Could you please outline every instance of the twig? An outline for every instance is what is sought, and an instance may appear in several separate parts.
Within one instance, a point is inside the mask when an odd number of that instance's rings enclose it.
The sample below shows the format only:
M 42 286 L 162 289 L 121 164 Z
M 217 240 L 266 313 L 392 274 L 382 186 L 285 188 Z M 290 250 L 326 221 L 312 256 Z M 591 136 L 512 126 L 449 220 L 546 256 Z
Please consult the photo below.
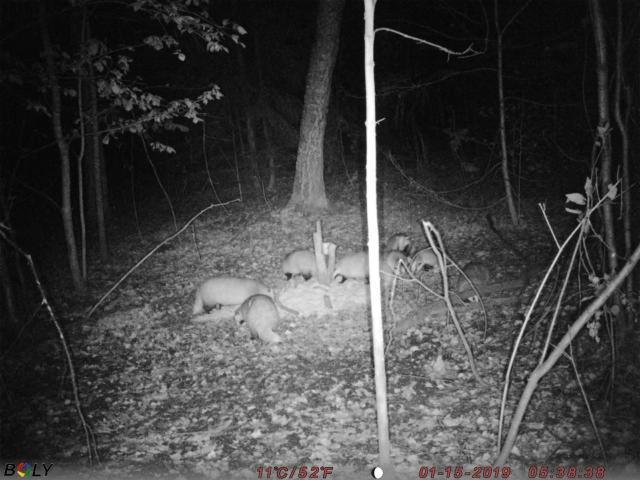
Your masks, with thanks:
M 140 133 L 140 138 L 145 154 L 147 160 L 150 165 L 155 177 L 162 192 L 167 201 L 172 215 L 175 230 L 178 230 L 175 212 L 172 204 L 171 199 L 162 182 L 155 166 L 151 159 L 149 154 L 144 136 Z
M 563 352 L 563 356 L 567 357 L 571 364 L 576 378 L 577 384 L 579 388 L 589 416 L 590 422 L 594 430 L 594 435 L 595 435 L 599 445 L 601 453 L 606 463 L 607 456 L 605 448 L 592 411 L 590 402 L 579 373 L 573 354 L 569 355 Z M 568 347 L 572 350 L 572 344 Z M 553 348 L 558 348 L 555 344 Z
M 538 206 L 540 209 L 546 224 L 550 232 L 555 244 L 558 249 L 560 248 L 560 244 L 547 216 L 546 211 L 546 205 L 543 203 L 538 203 Z
M 475 55 L 481 53 L 476 51 L 472 47 L 472 45 L 468 46 L 465 50 L 458 52 L 429 41 L 416 37 L 412 36 L 396 30 L 389 28 L 385 27 L 381 27 L 374 30 L 376 34 L 383 31 L 398 35 L 404 38 L 415 41 L 416 43 L 425 45 L 430 46 L 448 55 L 459 56 L 471 56 L 467 54 Z
M 216 201 L 220 204 L 221 200 L 218 195 L 212 180 L 209 168 L 208 162 L 208 158 L 206 146 L 206 120 L 202 122 L 202 141 L 203 159 L 207 175 L 208 181 L 214 195 Z M 227 211 L 226 207 L 222 207 Z
M 483 382 L 477 370 L 475 362 L 471 348 L 465 336 L 450 298 L 448 280 L 448 276 L 446 271 L 445 249 L 440 234 L 435 228 L 431 222 L 422 221 L 422 226 L 426 237 L 434 252 L 438 261 L 439 267 L 442 273 L 444 300 L 450 313 L 455 327 L 466 351 L 472 372 L 479 383 Z
M 404 178 L 408 181 L 410 185 L 423 192 L 433 197 L 437 201 L 446 205 L 456 208 L 469 211 L 485 211 L 502 202 L 505 198 L 503 197 L 484 207 L 464 207 L 456 204 L 441 197 L 439 193 L 449 193 L 453 191 L 437 192 L 426 187 L 415 180 L 408 175 L 406 173 L 398 164 L 391 153 L 387 152 L 386 157 Z M 482 176 L 480 179 L 467 185 L 470 186 L 484 179 Z
M 131 158 L 131 163 L 128 167 L 130 174 L 130 183 L 131 189 L 132 205 L 136 226 L 137 232 L 140 240 L 144 241 L 140 226 L 135 195 L 134 171 L 133 160 Z
M 32 257 L 6 236 L 4 232 L 0 229 L 0 234 L 8 244 L 26 259 L 41 297 L 41 305 L 44 306 L 53 325 L 56 330 L 60 342 L 62 346 L 69 371 L 69 374 L 72 387 L 72 393 L 77 413 L 83 427 L 89 460 L 90 464 L 93 464 L 94 455 L 99 463 L 99 457 L 93 432 L 91 428 L 88 424 L 84 415 L 80 401 L 76 374 L 71 355 L 67 342 L 61 327 L 56 318 L 55 314 L 42 285 L 34 263 Z
M 588 306 L 571 326 L 545 361 L 532 372 L 526 385 L 512 420 L 509 431 L 495 464 L 500 465 L 505 463 L 515 441 L 518 430 L 530 400 L 539 381 L 557 362 L 573 339 L 593 316 L 598 311 L 632 271 L 640 259 L 640 244 L 638 244 L 630 258 L 619 272 L 594 301 Z
M 111 293 L 143 263 L 157 251 L 161 247 L 182 233 L 186 229 L 188 228 L 191 223 L 204 213 L 214 207 L 224 206 L 234 202 L 240 201 L 239 199 L 235 199 L 222 203 L 224 204 L 212 204 L 203 209 L 186 222 L 179 230 L 162 241 L 157 245 L 123 275 L 98 301 L 87 313 L 86 316 L 88 319 Z
M 557 252 L 545 274 L 527 311 L 523 322 L 517 337 L 508 363 L 502 395 L 500 413 L 498 431 L 498 445 L 502 445 L 502 432 L 507 399 L 510 383 L 511 373 L 514 365 L 518 350 L 527 327 L 531 319 L 532 313 L 534 309 L 537 305 L 543 290 L 552 272 L 559 260 L 563 252 L 567 247 L 572 238 L 579 232 L 584 232 L 585 227 L 584 224 L 590 224 L 589 219 L 592 213 L 595 212 L 609 195 L 605 195 L 593 206 L 585 212 L 584 216 L 581 221 L 567 237 L 561 246 L 560 244 Z M 542 368 L 541 364 L 538 368 Z M 512 420 L 512 428 L 514 420 Z
M 478 299 L 478 303 L 480 304 L 484 323 L 483 341 L 486 340 L 486 337 L 488 329 L 488 317 L 482 296 L 480 292 L 475 284 L 461 267 L 448 256 L 447 259 L 458 271 L 467 281 L 473 291 Z M 464 303 L 462 299 L 458 294 L 463 292 L 455 292 L 456 296 Z M 468 299 L 470 297 L 464 297 Z

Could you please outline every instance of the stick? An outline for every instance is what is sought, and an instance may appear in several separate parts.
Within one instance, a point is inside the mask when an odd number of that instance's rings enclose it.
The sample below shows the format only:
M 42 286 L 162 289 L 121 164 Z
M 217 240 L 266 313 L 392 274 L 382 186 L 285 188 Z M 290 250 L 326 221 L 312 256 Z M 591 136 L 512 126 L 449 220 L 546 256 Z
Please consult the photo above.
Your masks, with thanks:
M 214 207 L 227 205 L 234 202 L 240 201 L 240 199 L 235 199 L 219 204 L 212 204 L 203 209 L 186 222 L 179 230 L 162 241 L 157 245 L 132 267 L 97 301 L 86 314 L 86 318 L 90 318 L 95 311 L 111 293 L 116 290 L 121 283 L 126 279 L 143 263 L 157 251 L 161 247 L 179 235 L 188 228 L 191 223 L 204 213 Z
M 45 308 L 57 332 L 69 370 L 74 404 L 84 430 L 86 443 L 90 464 L 93 464 L 94 452 L 97 461 L 99 462 L 99 458 L 96 446 L 96 442 L 91 428 L 88 424 L 84 415 L 80 401 L 76 375 L 70 351 L 61 327 L 56 318 L 53 308 L 48 300 L 45 290 L 41 283 L 34 263 L 31 256 L 24 251 L 4 234 L 0 228 L 0 235 L 21 255 L 25 258 L 30 268 L 41 297 L 41 303 Z

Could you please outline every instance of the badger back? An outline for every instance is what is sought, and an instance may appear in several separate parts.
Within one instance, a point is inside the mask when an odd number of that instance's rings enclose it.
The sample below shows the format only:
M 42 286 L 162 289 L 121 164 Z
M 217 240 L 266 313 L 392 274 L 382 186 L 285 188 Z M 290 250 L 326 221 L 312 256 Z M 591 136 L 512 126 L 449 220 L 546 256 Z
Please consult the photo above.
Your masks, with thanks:
M 412 259 L 411 264 L 411 270 L 414 274 L 417 272 L 422 270 L 433 269 L 437 272 L 439 270 L 438 261 L 436 256 L 432 249 L 429 247 L 421 250 L 416 253 Z
M 194 303 L 193 314 L 195 315 L 203 313 L 214 307 L 222 305 L 239 305 L 252 295 L 259 294 L 269 295 L 269 291 L 268 287 L 259 281 L 247 278 L 229 277 L 213 277 L 203 282 L 199 287 L 196 293 L 196 298 Z
M 297 250 L 287 255 L 283 261 L 282 268 L 284 274 L 287 280 L 298 275 L 302 276 L 306 280 L 317 275 L 317 271 L 314 252 L 306 250 Z
M 341 258 L 337 263 L 334 270 L 333 278 L 341 277 L 344 279 L 365 279 L 369 277 L 369 270 L 368 255 L 366 251 L 361 251 Z
M 407 234 L 395 234 L 390 237 L 387 243 L 387 250 L 392 251 L 397 251 L 401 252 L 405 254 L 409 254 L 411 247 L 411 241 Z
M 279 322 L 279 315 L 273 299 L 269 296 L 262 294 L 257 294 L 247 298 L 236 311 L 234 316 L 236 321 L 240 324 L 245 322 L 253 338 L 257 337 L 268 343 L 273 343 L 281 341 L 281 338 L 272 331 L 276 328 Z

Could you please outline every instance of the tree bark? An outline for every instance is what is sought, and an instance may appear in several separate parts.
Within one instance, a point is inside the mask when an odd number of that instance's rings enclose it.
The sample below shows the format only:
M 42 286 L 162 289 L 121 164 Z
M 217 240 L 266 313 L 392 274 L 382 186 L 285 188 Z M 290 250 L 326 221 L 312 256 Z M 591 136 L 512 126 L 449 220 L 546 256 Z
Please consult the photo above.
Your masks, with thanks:
M 85 146 L 86 152 L 83 158 L 83 181 L 85 189 L 85 200 L 86 218 L 90 225 L 90 228 L 94 228 L 97 223 L 96 212 L 96 190 L 94 174 L 92 163 L 94 156 L 93 150 L 94 146 L 91 140 L 95 128 L 92 124 L 90 92 L 90 87 L 91 77 L 88 75 L 83 78 L 81 95 L 83 104 L 83 118 L 86 119 L 85 124 L 86 128 L 85 135 Z
M 324 137 L 323 147 L 325 172 L 330 175 L 339 170 L 342 163 L 341 158 L 342 152 L 341 152 L 339 124 L 338 120 L 340 116 L 339 106 L 337 102 L 335 93 L 331 92 L 328 110 L 328 115 Z
M 600 142 L 600 180 L 603 196 L 608 190 L 609 186 L 612 182 L 611 175 L 610 114 L 609 115 L 608 81 L 607 48 L 600 0 L 589 0 L 590 9 L 593 23 L 597 68 L 598 119 L 597 136 Z M 615 239 L 613 212 L 611 200 L 607 199 L 603 204 L 603 208 L 605 241 L 608 252 L 608 265 L 610 274 L 614 274 L 617 269 L 618 263 Z
M 79 69 L 78 74 L 78 92 L 77 92 L 80 145 L 77 161 L 78 204 L 78 208 L 80 225 L 80 246 L 81 252 L 80 257 L 82 276 L 86 282 L 87 277 L 87 262 L 86 221 L 85 210 L 86 212 L 84 167 L 86 154 L 86 120 L 85 109 L 83 101 L 84 97 L 83 93 L 86 89 L 87 77 L 83 69 Z M 87 23 L 87 12 L 86 5 L 82 7 L 82 12 L 80 30 L 80 45 L 86 45 Z
M 303 110 L 301 122 L 295 175 L 292 193 L 287 208 L 298 208 L 307 213 L 322 211 L 328 207 L 324 184 L 324 171 L 323 145 L 330 95 L 332 74 L 334 69 L 339 45 L 340 27 L 344 0 L 318 0 L 318 6 L 315 43 L 312 49 L 307 77 Z
M 275 157 L 273 147 L 269 130 L 269 126 L 266 120 L 263 117 L 262 122 L 264 141 L 265 151 L 267 158 L 268 162 L 269 174 L 269 178 L 267 187 L 267 191 L 272 192 L 276 191 L 276 170 Z
M 107 172 L 106 160 L 105 151 L 105 147 L 102 141 L 98 141 L 101 173 L 103 206 L 104 218 L 105 226 L 110 221 L 112 213 L 109 201 L 109 188 Z M 107 240 L 107 250 L 108 248 L 108 238 Z
M 622 111 L 621 111 L 623 80 L 623 52 L 624 48 L 623 39 L 623 4 L 621 0 L 617 0 L 617 13 L 616 60 L 616 74 L 614 108 L 614 117 L 620 131 L 621 139 L 621 159 L 623 175 L 622 180 L 622 190 L 621 194 L 623 218 L 625 258 L 630 258 L 632 247 L 632 236 L 631 232 L 632 226 L 630 213 L 631 205 L 630 171 L 629 162 L 629 155 L 628 114 L 630 110 L 629 102 L 627 102 L 627 112 L 623 119 Z M 633 275 L 630 275 L 626 282 L 626 293 L 629 299 L 633 297 Z M 625 95 L 625 100 L 628 100 L 628 95 Z
M 7 316 L 2 316 L 3 310 L 2 298 L 0 301 L 0 327 L 2 327 L 4 322 L 4 318 L 15 324 L 17 321 L 17 316 L 15 303 L 16 297 L 16 291 L 24 291 L 24 285 L 21 285 L 22 288 L 15 289 L 11 277 L 11 266 L 14 262 L 12 252 L 5 247 L 9 244 L 0 236 L 0 285 L 4 299 L 4 309 Z M 9 182 L 4 179 L 1 174 L 4 173 L 0 167 L 0 222 L 5 228 L 5 235 L 11 236 L 14 230 L 10 229 L 10 215 L 9 208 L 5 202 L 10 196 L 8 189 Z M 20 268 L 19 262 L 15 262 L 18 272 Z
M 502 161 L 502 175 L 509 212 L 513 224 L 517 225 L 519 220 L 513 197 L 513 193 L 509 171 L 508 158 L 508 153 L 506 141 L 505 105 L 504 98 L 503 71 L 502 43 L 503 33 L 500 26 L 498 14 L 498 0 L 494 0 L 494 16 L 497 38 L 497 74 L 498 86 L 500 133 L 500 141 Z
M 82 92 L 84 88 L 83 86 L 87 81 L 86 77 L 81 72 L 78 81 L 78 109 L 80 133 L 80 149 L 77 160 L 77 177 L 78 199 L 78 207 L 80 227 L 80 257 L 82 276 L 85 281 L 87 277 L 87 265 L 86 218 L 85 214 L 86 204 L 84 192 L 85 192 L 84 185 L 85 179 L 84 166 L 86 154 L 86 138 L 84 109 L 82 100 L 83 98 Z
M 252 183 L 256 192 L 259 193 L 261 190 L 261 179 L 257 159 L 257 152 L 255 116 L 250 105 L 245 110 L 246 137 L 247 151 L 247 159 L 249 167 L 251 173 Z
M 68 143 L 63 135 L 61 113 L 62 109 L 61 102 L 61 91 L 55 69 L 53 48 L 46 23 L 46 13 L 43 1 L 40 1 L 38 18 L 42 39 L 48 87 L 51 95 L 51 115 L 54 137 L 59 151 L 61 164 L 61 211 L 70 271 L 74 287 L 79 292 L 83 292 L 85 288 L 78 259 L 77 247 L 73 225 L 71 198 L 71 169 Z
M 0 236 L 0 283 L 2 290 L 2 300 L 0 300 L 0 314 L 5 313 L 2 317 L 13 324 L 17 324 L 17 318 L 14 297 L 14 291 L 12 286 L 11 275 L 9 267 L 10 252 L 4 248 L 4 241 Z M 0 320 L 0 327 L 6 326 L 4 320 Z
M 254 34 L 255 69 L 257 74 L 258 83 L 257 103 L 260 116 L 255 120 L 260 122 L 262 129 L 264 144 L 263 150 L 267 160 L 268 170 L 268 181 L 266 189 L 269 192 L 274 192 L 276 188 L 276 169 L 273 145 L 271 140 L 270 127 L 267 117 L 269 110 L 265 88 L 262 46 L 264 42 L 257 31 Z
M 90 111 L 90 123 L 91 127 L 90 136 L 92 146 L 91 150 L 92 154 L 91 163 L 92 163 L 95 192 L 96 223 L 98 235 L 100 257 L 102 261 L 108 260 L 108 247 L 106 234 L 104 185 L 106 180 L 103 176 L 103 162 L 102 147 L 98 133 L 99 129 L 98 106 L 97 93 L 93 68 L 90 68 L 89 87 Z
M 396 478 L 390 455 L 391 448 L 389 436 L 386 375 L 385 366 L 384 335 L 383 327 L 379 262 L 379 242 L 376 169 L 377 163 L 376 136 L 376 119 L 374 61 L 374 20 L 375 0 L 364 0 L 365 17 L 364 42 L 364 70 L 366 94 L 366 178 L 367 219 L 368 229 L 370 286 L 372 337 L 376 398 L 376 405 L 379 453 L 379 462 L 384 470 L 385 478 L 392 479 Z
M 249 75 L 242 49 L 236 49 L 236 59 L 238 64 L 239 74 L 239 82 L 242 93 L 242 110 L 240 114 L 243 118 L 246 130 L 245 142 L 242 142 L 243 132 L 241 125 L 239 128 L 239 132 L 244 160 L 246 160 L 251 181 L 255 191 L 259 193 L 261 190 L 261 181 L 259 168 L 257 160 L 257 143 L 256 138 L 257 120 L 254 108 L 254 104 L 256 100 L 255 92 L 248 78 Z

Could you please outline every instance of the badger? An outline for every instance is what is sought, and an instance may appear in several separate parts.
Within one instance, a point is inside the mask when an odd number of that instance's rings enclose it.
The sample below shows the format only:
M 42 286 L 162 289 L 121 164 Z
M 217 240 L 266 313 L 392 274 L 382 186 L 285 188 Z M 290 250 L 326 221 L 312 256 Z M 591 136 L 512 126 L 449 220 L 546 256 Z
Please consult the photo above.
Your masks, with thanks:
M 286 256 L 282 264 L 282 270 L 287 280 L 299 275 L 303 277 L 305 281 L 312 277 L 317 276 L 317 271 L 315 257 L 313 252 L 306 250 L 296 250 Z
M 282 341 L 281 337 L 272 331 L 279 324 L 279 314 L 274 300 L 269 296 L 262 294 L 255 294 L 246 299 L 239 308 L 235 311 L 234 318 L 238 324 L 246 323 L 253 338 L 257 337 L 261 340 L 267 343 L 277 343 Z
M 344 282 L 347 279 L 363 279 L 368 283 L 369 275 L 368 253 L 365 251 L 361 251 L 346 256 L 340 259 L 336 264 L 333 275 L 333 279 L 340 277 L 340 283 Z
M 406 255 L 399 251 L 394 250 L 383 254 L 381 258 L 380 267 L 382 285 L 385 290 L 390 287 L 397 272 L 396 270 L 401 260 L 406 264 L 408 264 L 408 260 Z
M 411 263 L 411 272 L 415 274 L 420 271 L 429 269 L 430 268 L 434 269 L 434 271 L 438 271 L 439 269 L 438 261 L 436 255 L 430 247 L 427 247 L 417 252 L 413 257 Z
M 386 249 L 389 251 L 397 251 L 401 252 L 406 255 L 410 255 L 412 244 L 410 238 L 405 234 L 394 234 L 388 240 Z
M 253 295 L 258 294 L 269 295 L 270 291 L 268 287 L 262 283 L 253 279 L 223 276 L 210 278 L 202 283 L 197 289 L 193 309 L 193 315 L 199 315 L 204 313 L 215 307 L 226 305 L 236 305 L 240 304 Z
M 467 280 L 464 275 L 461 274 L 456 285 L 455 291 L 463 298 L 475 295 L 472 285 L 469 283 L 469 280 L 475 285 L 476 289 L 483 291 L 490 282 L 491 280 L 491 275 L 486 265 L 479 262 L 470 262 L 464 266 L 463 271 L 469 279 Z
M 337 262 L 333 275 L 334 279 L 340 277 L 342 283 L 345 279 L 364 279 L 367 283 L 369 279 L 369 271 L 368 254 L 365 250 L 344 257 Z M 396 267 L 401 259 L 407 263 L 407 257 L 402 253 L 398 251 L 392 251 L 381 254 L 380 267 L 382 283 L 383 287 L 385 288 L 391 285 Z

